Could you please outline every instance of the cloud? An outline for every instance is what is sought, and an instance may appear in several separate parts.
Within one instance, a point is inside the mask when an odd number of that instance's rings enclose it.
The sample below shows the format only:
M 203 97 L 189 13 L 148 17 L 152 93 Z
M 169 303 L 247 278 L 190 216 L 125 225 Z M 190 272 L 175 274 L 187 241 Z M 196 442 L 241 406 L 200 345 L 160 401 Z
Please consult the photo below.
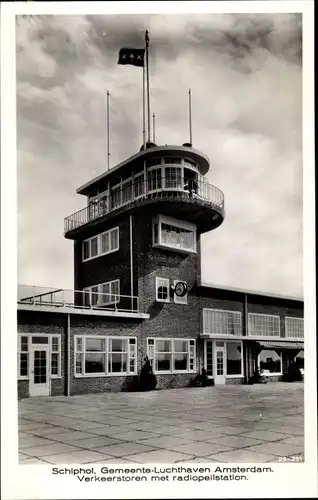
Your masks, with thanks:
M 202 237 L 202 272 L 204 281 L 222 285 L 297 295 L 302 295 L 302 108 L 301 16 L 291 14 L 210 14 L 206 15 L 84 16 L 21 16 L 17 22 L 17 89 L 19 236 L 19 281 L 25 283 L 73 288 L 73 244 L 63 238 L 63 217 L 85 206 L 86 200 L 75 193 L 77 187 L 105 170 L 105 139 L 106 125 L 105 90 L 110 89 L 111 165 L 115 164 L 138 151 L 142 141 L 142 72 L 140 68 L 116 65 L 120 47 L 142 47 L 145 28 L 150 32 L 151 109 L 156 112 L 156 142 L 180 144 L 188 140 L 188 87 L 192 88 L 194 145 L 212 159 L 208 180 L 224 191 L 227 216 L 223 226 Z

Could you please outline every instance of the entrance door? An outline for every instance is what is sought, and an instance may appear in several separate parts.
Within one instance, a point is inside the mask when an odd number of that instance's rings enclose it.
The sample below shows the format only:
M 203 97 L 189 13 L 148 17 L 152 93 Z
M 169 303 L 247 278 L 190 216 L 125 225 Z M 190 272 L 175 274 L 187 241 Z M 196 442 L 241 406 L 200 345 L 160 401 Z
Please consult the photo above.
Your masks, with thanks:
M 215 349 L 215 373 L 214 377 L 215 385 L 221 385 L 226 383 L 225 370 L 225 348 L 216 346 Z
M 50 391 L 49 380 L 49 372 L 48 368 L 49 362 L 49 347 L 38 346 L 40 347 L 33 347 L 31 351 L 31 373 L 30 384 L 29 388 L 30 396 L 48 396 Z

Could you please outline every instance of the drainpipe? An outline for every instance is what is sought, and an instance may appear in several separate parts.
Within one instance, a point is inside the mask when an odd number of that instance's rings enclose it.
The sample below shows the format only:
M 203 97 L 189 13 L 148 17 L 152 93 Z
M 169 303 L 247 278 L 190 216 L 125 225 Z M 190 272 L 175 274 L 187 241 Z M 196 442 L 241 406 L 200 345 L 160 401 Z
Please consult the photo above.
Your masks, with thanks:
M 245 382 L 248 382 L 250 377 L 250 365 L 249 367 L 250 359 L 248 346 L 246 340 L 244 340 L 243 343 L 244 348 L 243 349 L 243 353 L 244 359 L 243 357 L 244 365 L 244 372 Z M 248 335 L 248 316 L 247 299 L 247 295 L 248 294 L 244 293 L 244 336 L 247 337 Z
M 130 215 L 130 268 L 131 288 L 131 301 L 132 311 L 134 310 L 133 285 L 133 246 L 132 219 L 132 215 Z M 137 305 L 137 310 L 138 308 L 138 303 Z
M 67 316 L 67 332 L 66 332 L 67 350 L 67 396 L 70 396 L 70 386 L 71 366 L 71 347 L 70 328 L 70 313 L 68 313 Z

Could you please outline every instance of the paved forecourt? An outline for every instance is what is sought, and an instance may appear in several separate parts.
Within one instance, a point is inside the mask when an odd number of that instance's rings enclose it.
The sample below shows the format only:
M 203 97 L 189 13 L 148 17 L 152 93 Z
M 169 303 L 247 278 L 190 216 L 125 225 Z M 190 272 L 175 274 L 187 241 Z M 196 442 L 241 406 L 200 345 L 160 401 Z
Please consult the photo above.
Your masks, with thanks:
M 269 383 L 265 385 L 241 386 L 230 386 L 153 391 L 145 393 L 107 393 L 68 397 L 42 397 L 19 400 L 19 464 L 37 464 L 148 463 L 219 462 L 224 463 L 302 461 L 304 457 L 304 387 L 302 383 Z

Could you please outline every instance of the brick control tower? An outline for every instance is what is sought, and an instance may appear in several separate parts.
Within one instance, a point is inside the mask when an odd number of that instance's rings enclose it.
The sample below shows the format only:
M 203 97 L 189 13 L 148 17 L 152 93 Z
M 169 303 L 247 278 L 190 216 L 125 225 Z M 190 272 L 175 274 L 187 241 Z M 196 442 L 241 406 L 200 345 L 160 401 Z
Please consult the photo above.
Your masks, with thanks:
M 130 312 L 139 311 L 150 316 L 141 322 L 138 332 L 140 357 L 149 354 L 150 338 L 184 338 L 198 339 L 200 332 L 200 317 L 199 298 L 196 292 L 196 284 L 200 282 L 200 235 L 221 225 L 224 218 L 224 193 L 204 179 L 210 167 L 208 158 L 189 144 L 181 146 L 159 146 L 149 143 L 139 152 L 80 187 L 76 192 L 87 197 L 87 207 L 65 219 L 65 237 L 74 240 L 75 288 L 78 293 L 77 302 L 79 306 L 111 309 Z M 163 351 L 162 359 L 163 367 L 167 352 Z

